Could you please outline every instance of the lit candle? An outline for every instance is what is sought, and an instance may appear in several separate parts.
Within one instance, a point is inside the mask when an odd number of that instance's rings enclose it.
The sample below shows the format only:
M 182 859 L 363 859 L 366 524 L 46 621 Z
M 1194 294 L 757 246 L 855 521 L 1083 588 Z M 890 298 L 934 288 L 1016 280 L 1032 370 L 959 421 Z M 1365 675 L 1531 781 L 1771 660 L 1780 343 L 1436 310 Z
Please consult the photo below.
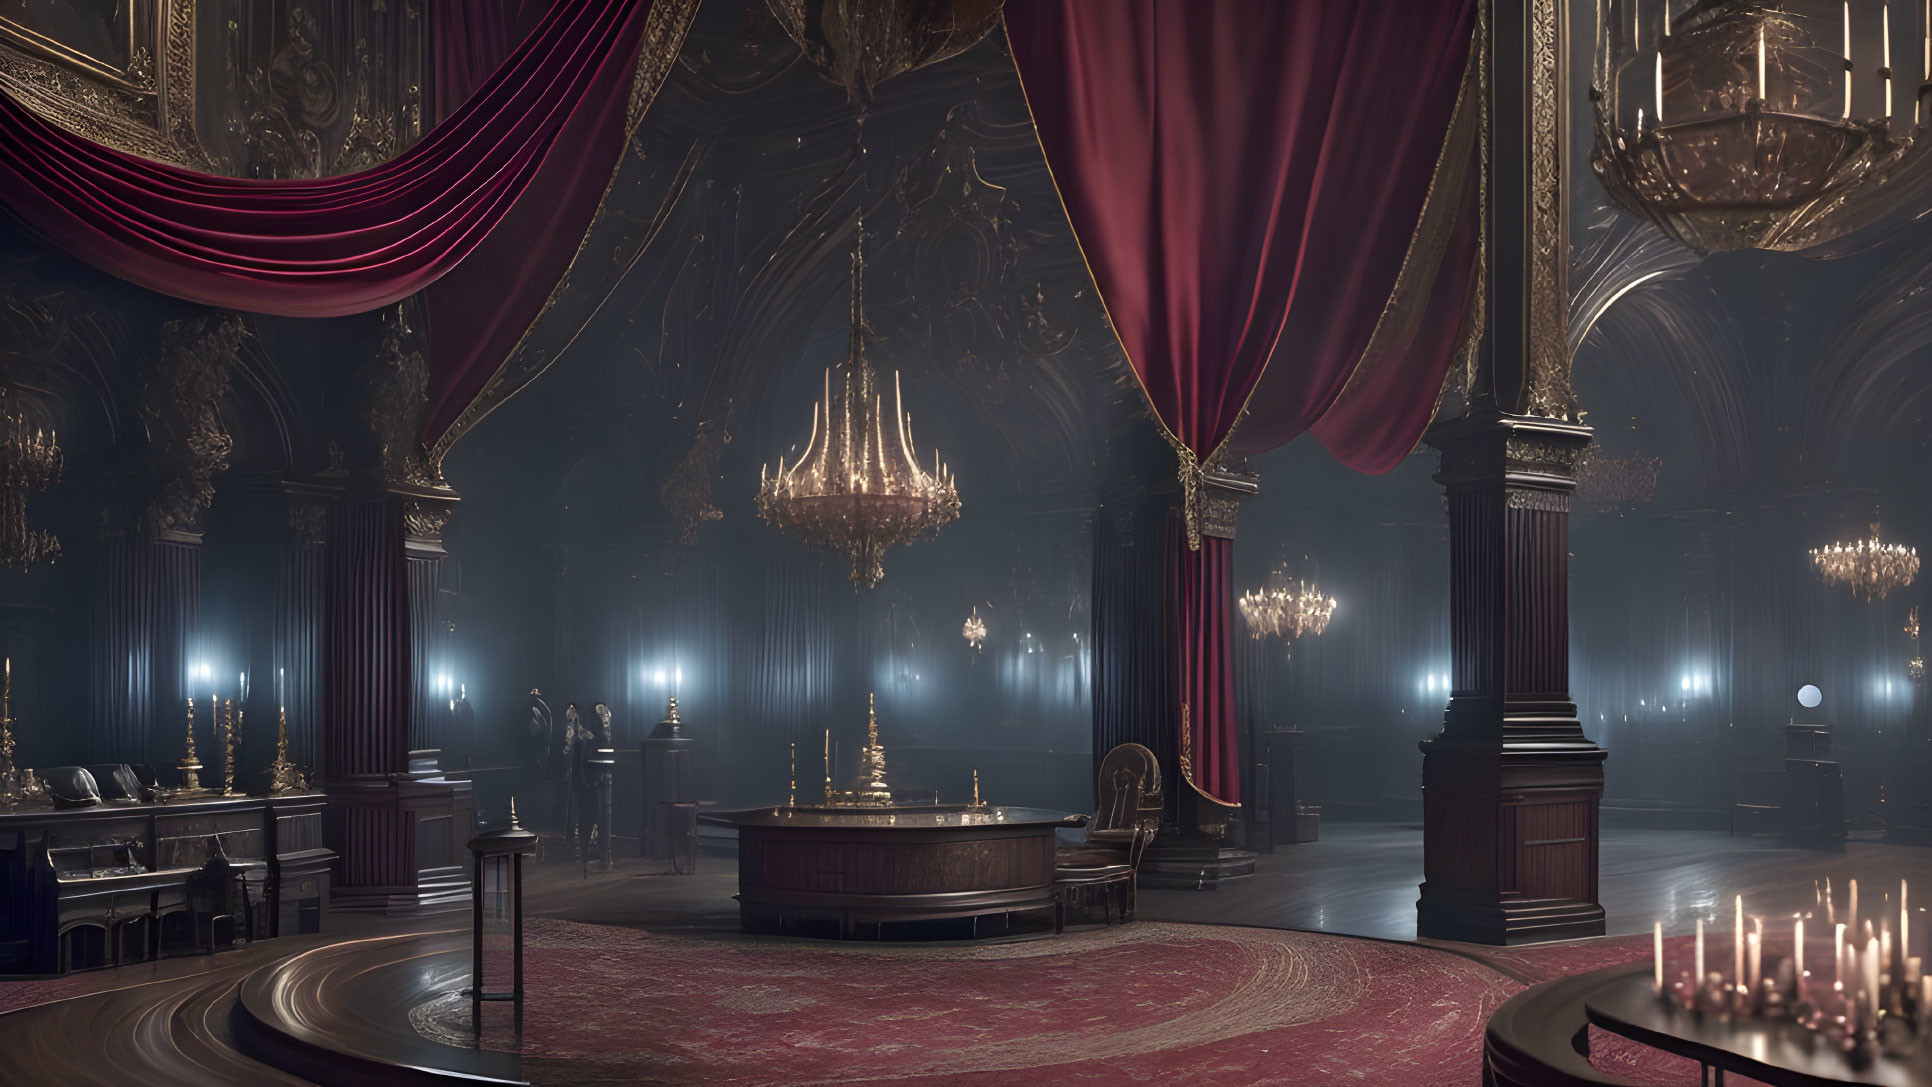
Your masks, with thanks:
M 1834 895 L 1829 877 L 1826 877 L 1824 898 L 1827 914 L 1827 924 L 1836 924 Z
M 1700 918 L 1695 922 L 1694 967 L 1694 991 L 1704 986 L 1706 975 L 1704 920 Z
M 1849 880 L 1848 915 L 1847 920 L 1854 934 L 1854 940 L 1858 931 L 1859 896 L 1857 879 Z
M 1868 1023 L 1876 1025 L 1880 1003 L 1880 987 L 1879 970 L 1880 954 L 1878 941 L 1874 939 L 1867 939 L 1864 956 L 1863 986 Z
M 1745 936 L 1741 894 L 1734 899 L 1734 964 L 1733 983 L 1734 987 L 1743 987 L 1745 983 Z
M 1664 94 L 1662 54 L 1660 50 L 1655 61 L 1655 78 L 1654 101 L 1655 114 L 1657 122 L 1662 123 Z
M 1834 950 L 1833 954 L 1834 968 L 1834 989 L 1843 991 L 1846 974 L 1845 965 L 1845 939 L 1846 927 L 1842 922 L 1834 925 Z
M 1761 964 L 1761 936 L 1756 931 L 1746 934 L 1747 974 L 1741 985 L 1747 1000 L 1753 1000 L 1760 988 Z
M 1843 61 L 1844 65 L 1843 106 L 1842 119 L 1848 119 L 1851 111 L 1853 66 L 1851 51 L 1851 19 L 1849 9 L 1849 0 L 1845 0 L 1843 7 Z
M 1806 991 L 1804 960 L 1804 923 L 1801 916 L 1794 923 L 1794 943 L 1793 966 L 1796 1000 L 1800 1002 L 1805 1001 Z
M 1758 100 L 1762 103 L 1764 99 L 1766 86 L 1765 73 L 1766 68 L 1765 55 L 1765 31 L 1764 24 L 1760 22 L 1758 30 L 1757 53 L 1757 80 L 1756 87 Z
M 1900 880 L 1900 918 L 1899 949 L 1902 957 L 1910 955 L 1909 924 L 1909 912 L 1908 883 L 1904 878 Z
M 1662 924 L 1660 920 L 1653 925 L 1653 947 L 1654 985 L 1657 992 L 1662 995 L 1664 988 L 1664 958 Z
M 1881 75 L 1884 91 L 1884 116 L 1889 119 L 1891 115 L 1893 103 L 1890 65 L 1891 57 L 1889 3 L 1882 4 L 1882 62 Z

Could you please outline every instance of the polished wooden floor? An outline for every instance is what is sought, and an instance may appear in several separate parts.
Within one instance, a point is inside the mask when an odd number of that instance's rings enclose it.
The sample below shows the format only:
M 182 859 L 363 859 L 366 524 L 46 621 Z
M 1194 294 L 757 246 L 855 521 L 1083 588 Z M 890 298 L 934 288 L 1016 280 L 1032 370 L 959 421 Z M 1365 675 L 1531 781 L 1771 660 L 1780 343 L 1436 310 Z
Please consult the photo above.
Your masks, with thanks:
M 304 1083 L 240 1055 L 234 1048 L 229 1018 L 242 977 L 272 961 L 315 946 L 312 938 L 266 943 L 230 954 L 85 975 L 91 994 L 0 1016 L 0 1084 L 133 1084 Z M 1814 881 L 1860 879 L 1866 888 L 1895 888 L 1900 877 L 1921 880 L 1932 896 L 1932 851 L 1854 840 L 1843 854 L 1810 852 L 1707 832 L 1607 830 L 1602 835 L 1602 889 L 1611 934 L 1643 933 L 1658 918 L 1675 932 L 1728 910 L 1729 895 L 1742 892 L 1754 913 L 1792 913 L 1813 903 Z M 1421 865 L 1421 830 L 1412 826 L 1333 823 L 1322 827 L 1323 841 L 1284 848 L 1260 859 L 1256 875 L 1208 892 L 1143 892 L 1143 918 L 1284 927 L 1399 940 L 1414 939 L 1414 904 Z M 663 875 L 652 862 L 625 860 L 614 874 L 584 876 L 579 866 L 536 865 L 527 905 L 532 914 L 677 932 L 731 933 L 737 930 L 735 863 L 728 857 L 706 854 L 696 876 Z M 402 922 L 331 915 L 329 939 L 447 928 L 460 914 Z M 544 1069 L 528 1069 L 535 1080 L 545 1082 Z

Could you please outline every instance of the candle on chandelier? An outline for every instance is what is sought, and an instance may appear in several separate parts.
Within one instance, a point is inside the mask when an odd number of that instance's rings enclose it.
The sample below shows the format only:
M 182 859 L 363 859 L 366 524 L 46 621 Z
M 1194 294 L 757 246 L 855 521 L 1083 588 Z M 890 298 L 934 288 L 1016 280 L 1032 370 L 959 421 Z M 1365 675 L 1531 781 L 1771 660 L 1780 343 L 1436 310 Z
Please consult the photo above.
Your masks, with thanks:
M 1834 925 L 1834 990 L 1841 992 L 1845 991 L 1844 982 L 1846 976 L 1845 963 L 1846 927 L 1842 922 Z
M 1843 110 L 1841 119 L 1848 120 L 1851 111 L 1852 97 L 1852 81 L 1853 65 L 1851 51 L 1851 20 L 1849 8 L 1849 0 L 1845 0 L 1843 7 L 1843 45 L 1842 49 L 1844 68 L 1843 99 Z
M 1764 24 L 1760 23 L 1758 30 L 1757 53 L 1757 74 L 1756 87 L 1757 97 L 1760 103 L 1764 101 L 1766 87 L 1765 34 Z
M 1880 1004 L 1880 988 L 1879 945 L 1876 939 L 1868 939 L 1865 946 L 1862 982 L 1863 986 L 1864 1008 L 1869 1018 L 1865 1022 L 1876 1026 Z
M 1806 999 L 1806 978 L 1804 964 L 1804 920 L 1800 917 L 1795 920 L 1794 929 L 1793 957 L 1795 993 L 1796 1001 L 1801 1002 Z
M 1733 984 L 1734 988 L 1742 988 L 1745 983 L 1745 944 L 1744 919 L 1741 895 L 1736 895 L 1734 902 L 1734 963 Z
M 1762 959 L 1761 954 L 1761 935 L 1757 932 L 1746 933 L 1746 955 L 1747 973 L 1739 985 L 1747 1000 L 1753 999 L 1761 987 L 1760 983 Z
M 1909 889 L 1907 880 L 1901 878 L 1900 885 L 1900 918 L 1899 949 L 1901 957 L 1910 956 L 1909 927 Z
M 1695 924 L 1694 963 L 1694 989 L 1701 989 L 1706 979 L 1704 920 L 1699 917 Z
M 1882 56 L 1880 72 L 1884 91 L 1884 116 L 1889 120 L 1893 107 L 1893 94 L 1891 72 L 1891 53 L 1889 3 L 1884 3 L 1882 7 Z
M 1654 984 L 1656 991 L 1661 995 L 1664 990 L 1664 957 L 1662 924 L 1660 920 L 1653 925 L 1653 962 Z
M 1855 940 L 1858 929 L 1859 900 L 1857 879 L 1849 880 L 1848 903 L 1848 913 L 1847 922 L 1851 927 Z

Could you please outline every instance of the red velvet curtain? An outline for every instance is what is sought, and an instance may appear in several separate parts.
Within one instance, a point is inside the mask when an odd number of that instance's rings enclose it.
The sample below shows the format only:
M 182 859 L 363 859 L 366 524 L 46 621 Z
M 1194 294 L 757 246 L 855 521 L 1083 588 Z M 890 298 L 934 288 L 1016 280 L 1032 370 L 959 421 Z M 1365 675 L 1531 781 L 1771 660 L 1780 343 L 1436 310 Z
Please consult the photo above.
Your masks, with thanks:
M 1474 259 L 1430 282 L 1422 318 L 1404 326 L 1404 358 L 1363 367 L 1416 237 L 1465 77 L 1475 0 L 1360 0 L 1015 0 L 1005 12 L 1009 41 L 1046 158 L 1116 333 L 1161 426 L 1182 454 L 1184 480 L 1219 450 L 1247 409 L 1240 446 L 1250 452 L 1277 446 L 1321 421 L 1359 376 L 1365 387 L 1349 391 L 1346 419 L 1323 437 L 1357 466 L 1383 471 L 1411 450 L 1430 418 L 1456 343 L 1474 272 Z M 1180 701 L 1190 716 L 1189 782 L 1215 800 L 1239 801 L 1229 664 L 1229 548 L 1204 540 L 1169 557 Z M 1455 237 L 1473 258 L 1478 209 L 1472 196 Z
M 431 406 L 423 437 L 433 441 L 480 391 L 573 257 L 624 145 L 623 110 L 651 0 L 558 0 L 495 72 L 457 111 L 405 153 L 369 170 L 322 180 L 261 181 L 205 175 L 108 149 L 46 122 L 0 95 L 0 201 L 49 242 L 113 274 L 166 294 L 219 308 L 302 317 L 329 317 L 369 311 L 429 288 Z

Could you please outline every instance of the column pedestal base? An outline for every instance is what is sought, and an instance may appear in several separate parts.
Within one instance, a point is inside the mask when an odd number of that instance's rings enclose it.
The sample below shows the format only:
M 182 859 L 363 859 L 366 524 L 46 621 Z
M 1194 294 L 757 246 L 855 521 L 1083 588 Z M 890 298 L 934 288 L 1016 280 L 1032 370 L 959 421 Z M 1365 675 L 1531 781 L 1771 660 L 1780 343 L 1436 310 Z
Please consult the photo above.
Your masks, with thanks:
M 1168 826 L 1158 833 L 1141 858 L 1137 884 L 1143 888 L 1195 890 L 1215 889 L 1222 881 L 1253 875 L 1257 853 L 1226 847 L 1217 839 L 1183 834 Z
M 470 903 L 470 882 L 463 858 L 476 824 L 470 782 L 405 774 L 381 778 L 364 778 L 328 783 L 330 841 L 340 858 L 329 904 L 332 910 L 408 915 L 467 909 Z

